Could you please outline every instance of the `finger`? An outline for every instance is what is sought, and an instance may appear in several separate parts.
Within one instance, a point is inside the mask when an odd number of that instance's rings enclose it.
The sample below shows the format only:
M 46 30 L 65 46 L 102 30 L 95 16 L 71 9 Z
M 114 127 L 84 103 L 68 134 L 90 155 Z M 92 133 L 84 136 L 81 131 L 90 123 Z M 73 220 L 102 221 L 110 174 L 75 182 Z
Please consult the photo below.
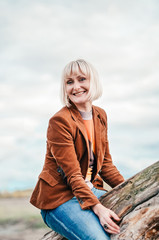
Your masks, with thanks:
M 111 210 L 111 215 L 116 221 L 120 221 L 120 219 L 117 214 L 112 211 Z
M 112 233 L 118 234 L 120 232 L 120 228 L 115 228 L 111 226 L 108 226 L 108 230 L 112 231 Z
M 120 232 L 113 231 L 109 229 L 105 230 L 105 231 L 111 234 L 119 234 L 121 232 L 119 231 Z
M 116 234 L 118 234 L 120 232 L 120 228 L 118 229 L 116 229 L 111 226 L 107 223 L 108 224 L 104 224 L 103 227 L 105 231 L 110 232 Z
M 108 220 L 107 218 L 107 225 L 113 229 L 119 231 L 120 229 L 120 228 L 115 222 L 114 223 L 110 217 Z
M 112 226 L 109 222 L 113 220 L 110 219 L 110 221 L 107 219 L 107 221 L 104 221 L 103 224 L 101 224 L 106 232 L 107 230 L 108 229 L 114 232 L 115 233 L 119 233 L 120 231 L 120 227 L 114 223 L 114 226 Z

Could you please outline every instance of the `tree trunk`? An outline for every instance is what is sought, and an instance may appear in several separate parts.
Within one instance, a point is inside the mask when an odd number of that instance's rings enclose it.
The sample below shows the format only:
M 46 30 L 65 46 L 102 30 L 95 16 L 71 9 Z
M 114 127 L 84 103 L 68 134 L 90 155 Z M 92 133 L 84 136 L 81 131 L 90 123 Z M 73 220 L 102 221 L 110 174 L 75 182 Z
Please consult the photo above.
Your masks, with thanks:
M 106 207 L 112 210 L 119 216 L 121 220 L 119 224 L 121 230 L 119 234 L 115 235 L 111 235 L 111 240 L 155 240 L 159 239 L 159 161 L 152 165 L 137 174 L 116 187 L 104 195 L 100 199 L 101 203 Z M 66 239 L 53 231 L 51 231 L 40 240 L 63 240 Z

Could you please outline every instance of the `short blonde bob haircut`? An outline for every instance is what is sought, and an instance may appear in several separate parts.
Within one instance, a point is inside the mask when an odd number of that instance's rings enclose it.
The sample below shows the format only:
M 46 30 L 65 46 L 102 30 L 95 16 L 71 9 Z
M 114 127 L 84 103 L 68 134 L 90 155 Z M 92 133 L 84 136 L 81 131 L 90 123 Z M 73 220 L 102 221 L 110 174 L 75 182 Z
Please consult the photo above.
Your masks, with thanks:
M 88 93 L 89 95 L 89 101 L 91 102 L 99 98 L 102 94 L 102 88 L 99 81 L 99 77 L 97 72 L 95 68 L 89 63 L 86 61 L 82 59 L 77 59 L 79 60 L 69 62 L 65 67 L 62 73 L 61 91 L 61 95 L 62 103 L 68 107 L 72 106 L 71 105 L 70 101 L 66 93 L 66 79 L 67 79 L 73 75 L 76 74 L 83 74 L 86 78 L 90 79 L 90 88 Z

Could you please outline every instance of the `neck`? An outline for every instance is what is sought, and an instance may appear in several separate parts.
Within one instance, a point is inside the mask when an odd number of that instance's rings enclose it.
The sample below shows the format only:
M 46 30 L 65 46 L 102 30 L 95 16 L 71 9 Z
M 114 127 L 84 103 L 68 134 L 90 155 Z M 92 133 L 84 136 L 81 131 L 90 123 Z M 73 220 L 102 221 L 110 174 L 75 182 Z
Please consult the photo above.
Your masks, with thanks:
M 88 102 L 90 103 L 86 103 L 85 105 L 76 105 L 76 106 L 79 111 L 86 112 L 90 112 L 92 109 L 92 103 Z

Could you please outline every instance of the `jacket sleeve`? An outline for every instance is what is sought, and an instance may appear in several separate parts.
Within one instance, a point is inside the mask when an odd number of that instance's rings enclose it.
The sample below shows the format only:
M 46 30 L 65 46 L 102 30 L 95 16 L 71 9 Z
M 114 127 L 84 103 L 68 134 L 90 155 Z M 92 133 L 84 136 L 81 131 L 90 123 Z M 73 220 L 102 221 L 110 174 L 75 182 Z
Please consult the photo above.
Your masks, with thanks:
M 75 150 L 73 137 L 72 132 L 71 125 L 68 120 L 63 117 L 58 117 L 60 116 L 55 117 L 55 116 L 50 120 L 47 135 L 47 139 L 51 152 L 53 156 L 56 160 L 58 166 L 62 169 L 64 173 L 67 178 L 67 182 L 70 186 L 74 195 L 76 196 L 82 209 L 86 209 L 98 203 L 99 203 L 99 201 L 97 197 L 93 194 L 91 190 L 85 182 L 85 181 L 81 173 L 81 170 L 79 162 L 77 158 Z
M 107 116 L 105 112 L 106 128 L 106 135 L 105 152 L 104 159 L 101 170 L 100 171 L 100 175 L 105 182 L 112 187 L 114 187 L 123 182 L 124 180 L 123 176 L 120 173 L 116 167 L 113 163 L 111 155 L 109 149 L 109 145 L 107 133 Z

